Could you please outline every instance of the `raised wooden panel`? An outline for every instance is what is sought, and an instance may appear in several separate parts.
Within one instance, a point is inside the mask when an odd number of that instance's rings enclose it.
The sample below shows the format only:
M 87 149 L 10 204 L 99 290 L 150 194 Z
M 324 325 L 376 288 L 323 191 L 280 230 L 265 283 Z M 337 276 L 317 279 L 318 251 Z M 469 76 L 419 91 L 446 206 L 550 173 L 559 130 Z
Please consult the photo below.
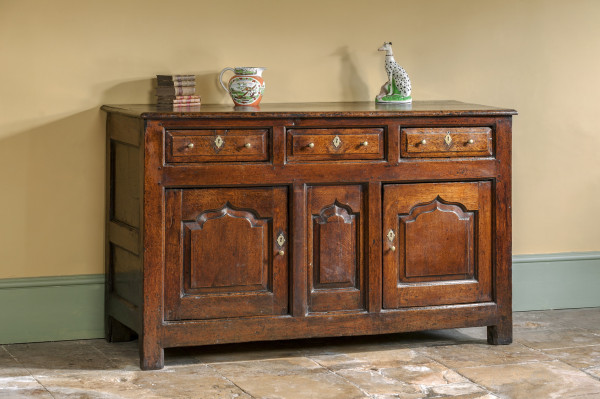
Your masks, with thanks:
M 166 318 L 170 320 L 191 319 L 203 319 L 287 313 L 288 301 L 287 238 L 277 241 L 277 236 L 287 237 L 287 189 L 282 187 L 262 188 L 172 189 L 167 191 L 167 220 L 166 243 L 167 257 L 165 278 L 166 282 L 165 295 Z
M 356 263 L 357 247 L 357 225 L 355 215 L 349 213 L 345 207 L 337 202 L 321 210 L 320 214 L 313 218 L 313 222 L 314 274 L 314 289 L 341 287 L 354 287 L 357 273 Z
M 107 121 L 107 132 L 110 140 L 128 144 L 135 147 L 139 147 L 143 131 L 143 123 L 140 119 L 116 114 L 109 114 Z
M 121 300 L 126 302 L 129 307 L 135 307 L 140 306 L 142 302 L 141 281 L 142 260 L 134 254 L 116 245 L 110 244 L 110 254 L 109 265 L 111 272 L 107 289 Z
M 269 257 L 265 249 L 269 247 L 269 220 L 265 218 L 259 220 L 252 212 L 233 209 L 230 204 L 226 204 L 222 209 L 214 211 L 206 211 L 198 217 L 197 222 L 184 222 L 184 262 L 185 272 L 184 293 L 215 292 L 230 292 L 268 289 L 269 263 Z
M 110 171 L 112 183 L 110 187 L 110 218 L 125 224 L 136 228 L 140 228 L 140 200 L 141 196 L 140 183 L 140 148 L 130 145 L 115 141 L 111 141 L 111 148 Z
M 363 186 L 309 186 L 308 191 L 308 247 L 308 271 L 309 311 L 316 312 L 364 309 L 364 291 L 365 287 L 364 264 L 364 228 L 362 220 L 364 209 Z
M 384 274 L 383 303 L 385 309 L 411 306 L 427 306 L 488 301 L 492 298 L 492 285 L 491 182 L 429 183 L 384 185 Z
M 464 279 L 473 277 L 474 259 L 474 212 L 465 212 L 457 205 L 443 203 L 441 198 L 437 198 L 428 204 L 415 206 L 408 215 L 400 216 L 399 240 L 400 248 L 404 250 L 399 253 L 400 258 L 399 281 L 412 282 L 419 281 Z

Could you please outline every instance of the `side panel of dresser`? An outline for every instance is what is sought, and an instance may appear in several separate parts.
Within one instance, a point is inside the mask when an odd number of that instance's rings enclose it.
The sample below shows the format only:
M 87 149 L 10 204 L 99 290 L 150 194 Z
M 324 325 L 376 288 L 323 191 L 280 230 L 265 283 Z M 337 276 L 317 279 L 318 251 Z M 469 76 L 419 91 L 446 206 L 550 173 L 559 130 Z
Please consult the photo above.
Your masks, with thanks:
M 497 178 L 495 182 L 494 232 L 495 236 L 494 244 L 495 248 L 494 293 L 495 301 L 498 307 L 498 322 L 487 327 L 487 339 L 489 344 L 508 344 L 512 342 L 513 331 L 512 324 L 512 117 L 506 117 L 498 120 L 496 126 L 497 130 L 496 157 L 498 163 Z
M 109 112 L 107 120 L 106 162 L 105 269 L 106 282 L 105 311 L 105 334 L 108 341 L 115 342 L 130 340 L 134 336 L 133 331 L 141 333 L 141 320 L 143 269 L 143 209 L 142 204 L 143 194 L 144 153 L 143 148 L 143 123 L 141 119 L 124 116 Z

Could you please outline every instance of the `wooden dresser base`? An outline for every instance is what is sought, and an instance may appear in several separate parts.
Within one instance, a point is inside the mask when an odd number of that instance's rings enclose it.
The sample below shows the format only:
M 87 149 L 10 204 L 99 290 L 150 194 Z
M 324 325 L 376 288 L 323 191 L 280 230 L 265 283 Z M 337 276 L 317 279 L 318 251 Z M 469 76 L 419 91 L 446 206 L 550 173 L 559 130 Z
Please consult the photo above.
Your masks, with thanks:
M 141 369 L 162 369 L 165 348 L 239 342 L 334 336 L 366 335 L 487 325 L 489 344 L 509 344 L 512 340 L 511 292 L 511 124 L 513 110 L 445 101 L 413 103 L 409 106 L 377 106 L 371 103 L 264 104 L 260 110 L 240 110 L 225 106 L 204 106 L 195 112 L 176 112 L 148 106 L 103 106 L 107 114 L 106 338 L 113 342 L 131 339 L 134 331 L 140 336 Z

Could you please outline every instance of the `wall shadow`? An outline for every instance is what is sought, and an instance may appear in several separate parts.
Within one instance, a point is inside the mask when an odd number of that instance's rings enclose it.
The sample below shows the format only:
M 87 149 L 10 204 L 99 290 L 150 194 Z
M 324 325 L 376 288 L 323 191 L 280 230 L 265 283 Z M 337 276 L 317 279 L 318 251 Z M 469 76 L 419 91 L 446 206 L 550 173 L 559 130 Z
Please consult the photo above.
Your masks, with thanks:
M 103 273 L 105 142 L 105 116 L 98 106 L 67 117 L 23 131 L 0 140 L 0 179 L 3 183 L 3 196 L 0 208 L 0 258 L 4 267 L 0 271 L 0 278 Z
M 105 144 L 106 114 L 100 110 L 101 104 L 155 103 L 156 77 L 124 82 L 107 82 L 91 87 L 90 98 L 98 101 L 95 107 L 50 121 L 45 120 L 36 125 L 0 138 L 0 179 L 3 183 L 3 197 L 0 206 L 0 257 L 3 261 L 0 270 L 0 278 L 26 277 L 104 273 L 104 249 Z M 217 82 L 218 72 L 197 75 L 197 92 L 205 103 L 223 102 L 228 96 Z
M 104 83 L 93 87 L 94 91 L 98 91 L 98 98 L 100 105 L 105 104 L 151 104 L 156 102 L 155 94 L 156 82 L 156 78 L 150 78 L 122 82 Z
M 348 49 L 348 46 L 342 46 L 331 55 L 339 57 L 340 61 L 340 82 L 342 90 L 343 101 L 365 101 L 369 99 L 369 88 L 363 79 L 361 74 L 357 68 Z
M 98 85 L 93 89 L 99 91 L 99 104 L 156 104 L 156 99 L 155 92 L 157 85 L 156 77 L 148 77 L 150 78 L 124 82 L 116 82 L 112 85 L 107 87 L 107 84 Z M 215 104 L 222 103 L 227 100 L 229 96 L 222 88 L 218 82 L 218 77 L 220 70 L 208 73 L 196 74 L 196 94 L 200 96 L 202 103 L 209 104 Z M 227 73 L 223 78 L 226 83 L 232 75 Z

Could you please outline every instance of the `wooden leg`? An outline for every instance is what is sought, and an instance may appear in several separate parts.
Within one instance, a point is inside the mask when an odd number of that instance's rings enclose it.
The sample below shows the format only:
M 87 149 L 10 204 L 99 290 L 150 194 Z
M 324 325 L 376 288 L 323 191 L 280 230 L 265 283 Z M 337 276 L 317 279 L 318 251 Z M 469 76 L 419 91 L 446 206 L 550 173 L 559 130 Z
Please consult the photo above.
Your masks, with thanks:
M 109 342 L 123 342 L 130 341 L 136 338 L 137 334 L 131 329 L 115 319 L 111 316 L 107 316 L 105 322 L 105 339 Z
M 158 370 L 164 368 L 164 350 L 161 346 L 156 343 L 150 342 L 147 340 L 140 340 L 140 368 L 143 370 Z
M 512 328 L 512 318 L 508 316 L 508 319 L 504 319 L 500 321 L 497 325 L 487 326 L 487 340 L 489 344 L 496 345 L 506 345 L 512 343 L 512 337 L 513 333 Z

